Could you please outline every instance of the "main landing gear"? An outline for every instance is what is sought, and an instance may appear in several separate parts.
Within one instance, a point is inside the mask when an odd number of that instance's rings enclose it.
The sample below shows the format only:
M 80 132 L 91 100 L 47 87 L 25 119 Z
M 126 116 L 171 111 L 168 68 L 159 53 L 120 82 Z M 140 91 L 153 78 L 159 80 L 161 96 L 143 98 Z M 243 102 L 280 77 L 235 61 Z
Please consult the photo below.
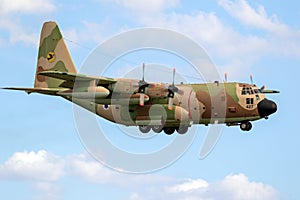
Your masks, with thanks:
M 163 129 L 164 127 L 161 125 L 154 125 L 153 124 L 152 129 L 155 133 L 160 133 Z
M 156 133 L 161 133 L 159 132 L 163 131 L 168 135 L 172 135 L 175 131 L 175 130 L 180 134 L 185 134 L 188 130 L 188 126 L 172 127 L 164 127 L 160 125 L 146 126 L 148 125 L 141 125 L 140 124 L 139 129 L 142 133 L 148 133 L 151 129 Z
M 151 127 L 149 126 L 141 125 L 143 126 L 139 126 L 139 130 L 143 133 L 148 133 L 151 129 Z
M 246 122 L 242 122 L 240 125 L 241 130 L 246 131 L 250 131 L 252 127 L 252 126 L 251 122 L 247 121 Z

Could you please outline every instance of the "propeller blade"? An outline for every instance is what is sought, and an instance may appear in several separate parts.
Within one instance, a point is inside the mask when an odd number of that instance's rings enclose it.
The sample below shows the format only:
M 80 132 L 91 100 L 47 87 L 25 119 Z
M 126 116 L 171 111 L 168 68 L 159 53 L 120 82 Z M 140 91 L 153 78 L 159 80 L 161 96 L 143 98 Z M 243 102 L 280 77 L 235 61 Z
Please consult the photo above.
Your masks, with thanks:
M 144 106 L 144 102 L 145 94 L 144 93 L 140 93 L 140 100 L 139 104 L 140 106 Z
M 182 95 L 184 94 L 184 91 L 180 90 L 179 88 L 175 86 L 174 81 L 175 83 L 175 76 L 176 70 L 177 69 L 173 68 L 173 76 L 172 85 L 169 85 L 168 88 L 168 93 L 169 91 L 168 95 L 169 99 L 168 100 L 168 109 L 171 110 L 173 109 L 174 99 L 174 97 L 175 93 L 179 93 L 177 94 Z
M 174 97 L 169 97 L 168 104 L 168 109 L 171 110 L 173 109 Z
M 172 84 L 174 87 L 174 82 L 176 70 L 176 68 L 173 68 L 173 77 Z
M 142 76 L 142 81 L 144 81 L 144 77 L 145 67 L 145 63 L 142 63 L 142 71 L 143 69 Z
M 149 85 L 144 79 L 144 75 L 145 65 L 143 62 L 142 69 L 143 67 L 142 81 L 141 79 L 138 83 L 138 88 L 139 86 L 138 91 L 140 93 L 144 93 L 145 92 L 145 88 L 149 86 Z
M 227 73 L 224 74 L 225 78 L 225 82 L 227 82 Z
M 251 73 L 250 78 L 251 83 L 253 86 L 253 78 Z
M 260 89 L 262 92 L 265 88 L 265 85 L 263 85 Z

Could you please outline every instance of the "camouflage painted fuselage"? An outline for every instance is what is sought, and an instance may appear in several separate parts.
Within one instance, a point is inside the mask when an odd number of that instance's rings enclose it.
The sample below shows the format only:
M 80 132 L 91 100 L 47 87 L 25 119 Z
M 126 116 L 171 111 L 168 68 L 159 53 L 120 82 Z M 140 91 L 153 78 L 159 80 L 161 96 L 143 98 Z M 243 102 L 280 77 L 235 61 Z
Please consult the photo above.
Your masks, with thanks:
M 241 125 L 242 130 L 250 130 L 252 125 L 248 122 L 268 117 L 272 113 L 276 112 L 277 108 L 275 103 L 265 98 L 263 89 L 258 89 L 255 85 L 240 83 L 225 83 L 185 84 L 175 85 L 152 83 L 150 84 L 143 82 L 147 87 L 141 88 L 141 80 L 118 78 L 114 78 L 98 77 L 78 74 L 66 46 L 58 26 L 55 22 L 46 22 L 43 26 L 40 39 L 40 43 L 35 77 L 34 88 L 5 88 L 9 89 L 25 91 L 28 93 L 39 93 L 49 95 L 60 96 L 112 122 L 123 124 L 129 126 L 139 126 L 140 130 L 146 133 L 152 128 L 154 131 L 159 132 L 163 129 L 167 134 L 173 133 L 175 129 L 180 133 L 185 133 L 188 127 L 194 124 L 199 124 L 224 123 L 228 125 Z M 177 91 L 170 95 L 172 89 Z M 278 91 L 272 91 L 268 93 L 275 93 Z
M 167 127 L 176 127 L 183 123 L 188 125 L 195 124 L 225 123 L 228 125 L 236 125 L 244 121 L 251 121 L 266 117 L 260 115 L 257 106 L 259 102 L 265 99 L 265 95 L 254 85 L 239 83 L 217 83 L 195 84 L 181 84 L 176 86 L 185 92 L 181 95 L 177 94 L 175 96 L 174 105 L 172 110 L 168 109 L 168 99 L 164 84 L 155 84 L 154 88 L 148 88 L 146 93 L 150 99 L 142 106 L 138 106 L 138 96 L 134 97 L 138 87 L 134 87 L 136 80 L 116 79 L 117 83 L 110 85 L 112 95 L 107 99 L 96 99 L 94 105 L 98 115 L 110 121 L 126 125 L 136 126 L 137 125 L 155 125 L 160 124 L 162 120 Z M 87 102 L 69 97 L 70 100 L 85 107 L 91 107 L 86 105 L 90 105 L 91 101 Z M 129 103 L 134 101 L 135 98 L 135 103 Z

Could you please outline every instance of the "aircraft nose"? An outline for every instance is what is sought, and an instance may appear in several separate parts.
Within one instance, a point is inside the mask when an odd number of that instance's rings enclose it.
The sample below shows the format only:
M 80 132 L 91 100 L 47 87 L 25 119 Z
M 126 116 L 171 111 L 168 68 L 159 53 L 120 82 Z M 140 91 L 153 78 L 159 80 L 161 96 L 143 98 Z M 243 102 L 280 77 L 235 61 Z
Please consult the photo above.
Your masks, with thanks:
M 276 103 L 272 101 L 265 98 L 266 99 L 264 99 L 260 102 L 258 104 L 258 110 L 260 117 L 267 117 L 272 114 L 276 112 L 277 111 L 277 107 Z

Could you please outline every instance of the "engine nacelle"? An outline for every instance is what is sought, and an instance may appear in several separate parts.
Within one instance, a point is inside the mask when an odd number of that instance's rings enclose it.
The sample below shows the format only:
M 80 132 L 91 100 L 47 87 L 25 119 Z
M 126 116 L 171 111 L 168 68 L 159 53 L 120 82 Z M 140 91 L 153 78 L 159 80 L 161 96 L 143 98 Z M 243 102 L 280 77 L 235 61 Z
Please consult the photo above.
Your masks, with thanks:
M 63 92 L 59 93 L 60 95 L 65 96 L 70 96 L 74 98 L 83 99 L 102 99 L 107 97 L 110 93 L 110 91 L 104 87 L 100 86 L 96 86 L 98 87 L 89 87 L 88 86 L 87 91 L 76 91 L 76 90 L 72 92 Z

